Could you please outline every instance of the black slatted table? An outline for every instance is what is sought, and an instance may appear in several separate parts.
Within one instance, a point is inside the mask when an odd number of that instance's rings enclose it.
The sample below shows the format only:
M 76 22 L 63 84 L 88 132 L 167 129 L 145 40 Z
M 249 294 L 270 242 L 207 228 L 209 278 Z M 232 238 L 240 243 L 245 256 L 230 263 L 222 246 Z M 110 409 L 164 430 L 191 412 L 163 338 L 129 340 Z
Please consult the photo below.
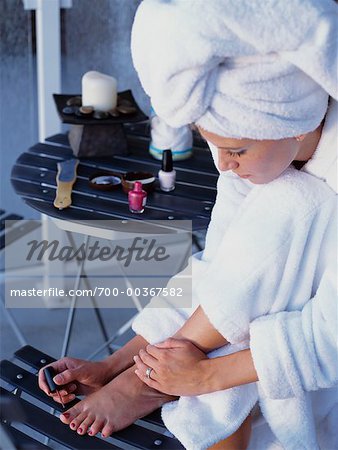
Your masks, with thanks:
M 104 169 L 122 173 L 130 171 L 150 171 L 156 175 L 160 167 L 160 162 L 153 159 L 148 153 L 149 139 L 147 129 L 147 124 L 138 124 L 125 126 L 130 154 L 126 156 L 112 156 L 108 158 L 81 158 L 78 170 L 77 180 L 73 188 L 72 206 L 63 210 L 56 209 L 53 205 L 56 189 L 57 162 L 70 158 L 72 154 L 66 134 L 61 134 L 50 137 L 46 143 L 39 143 L 30 148 L 18 158 L 13 168 L 11 176 L 12 184 L 17 194 L 31 207 L 51 217 L 68 221 L 121 219 L 156 220 L 192 220 L 193 230 L 205 229 L 209 223 L 211 210 L 216 196 L 216 183 L 218 175 L 213 163 L 210 153 L 201 140 L 196 140 L 193 157 L 185 161 L 175 162 L 177 177 L 176 187 L 174 191 L 167 193 L 162 192 L 157 184 L 155 191 L 148 196 L 145 212 L 137 217 L 129 212 L 127 195 L 121 190 L 111 191 L 99 191 L 90 187 L 88 181 L 89 177 L 99 170 Z

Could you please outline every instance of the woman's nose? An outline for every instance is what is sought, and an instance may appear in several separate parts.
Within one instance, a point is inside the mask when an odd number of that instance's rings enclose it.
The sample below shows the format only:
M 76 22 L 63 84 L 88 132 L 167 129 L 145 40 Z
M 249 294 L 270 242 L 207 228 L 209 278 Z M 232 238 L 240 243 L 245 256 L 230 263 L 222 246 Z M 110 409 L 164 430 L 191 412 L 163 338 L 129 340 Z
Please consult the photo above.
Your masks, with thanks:
M 239 167 L 239 163 L 238 162 L 233 160 L 229 155 L 225 154 L 225 152 L 219 149 L 218 154 L 218 166 L 220 171 L 234 170 L 238 168 Z

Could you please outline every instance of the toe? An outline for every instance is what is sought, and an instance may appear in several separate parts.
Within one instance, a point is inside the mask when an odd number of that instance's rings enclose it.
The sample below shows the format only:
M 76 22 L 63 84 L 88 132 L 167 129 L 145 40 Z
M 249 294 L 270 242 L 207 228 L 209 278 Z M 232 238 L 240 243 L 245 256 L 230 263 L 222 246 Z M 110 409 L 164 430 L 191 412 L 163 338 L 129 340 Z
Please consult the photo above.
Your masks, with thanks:
M 87 433 L 87 432 L 89 428 L 93 423 L 95 418 L 92 416 L 87 416 L 80 424 L 77 430 L 77 431 L 79 434 L 83 434 Z
M 68 425 L 72 421 L 74 417 L 78 416 L 80 413 L 80 411 L 75 407 L 73 407 L 68 410 L 60 415 L 60 419 L 63 423 Z
M 107 422 L 104 426 L 101 433 L 103 438 L 107 438 L 108 437 L 113 433 L 114 429 L 113 423 Z
M 96 419 L 92 425 L 90 426 L 90 430 L 89 434 L 93 436 L 97 434 L 97 433 L 101 431 L 104 425 L 104 423 L 102 419 Z
M 88 414 L 84 412 L 83 412 L 74 417 L 73 418 L 70 424 L 70 428 L 73 430 L 77 430 L 82 422 L 85 420 Z

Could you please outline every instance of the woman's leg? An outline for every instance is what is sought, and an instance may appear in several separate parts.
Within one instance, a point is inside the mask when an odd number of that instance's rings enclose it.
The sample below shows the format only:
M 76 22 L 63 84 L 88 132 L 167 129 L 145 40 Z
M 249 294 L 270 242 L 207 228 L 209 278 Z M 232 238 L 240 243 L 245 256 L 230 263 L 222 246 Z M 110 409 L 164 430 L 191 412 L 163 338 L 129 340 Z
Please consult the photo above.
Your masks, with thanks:
M 209 448 L 209 450 L 243 450 L 247 449 L 250 440 L 251 432 L 251 426 L 252 418 L 250 414 L 245 420 L 237 431 L 227 438 L 221 441 Z

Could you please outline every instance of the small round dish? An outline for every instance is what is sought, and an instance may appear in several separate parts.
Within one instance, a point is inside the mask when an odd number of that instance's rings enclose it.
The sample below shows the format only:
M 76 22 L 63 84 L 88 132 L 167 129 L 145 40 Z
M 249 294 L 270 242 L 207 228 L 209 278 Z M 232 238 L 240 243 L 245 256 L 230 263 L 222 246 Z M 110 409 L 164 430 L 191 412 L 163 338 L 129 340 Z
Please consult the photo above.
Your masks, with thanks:
M 90 176 L 89 180 L 89 184 L 92 188 L 100 190 L 105 191 L 115 190 L 119 188 L 121 184 L 121 175 L 117 173 L 106 171 L 97 172 Z
M 128 172 L 122 176 L 122 187 L 124 192 L 127 193 L 133 189 L 135 181 L 140 181 L 144 190 L 149 193 L 153 191 L 155 186 L 155 177 L 152 173 L 148 172 Z

